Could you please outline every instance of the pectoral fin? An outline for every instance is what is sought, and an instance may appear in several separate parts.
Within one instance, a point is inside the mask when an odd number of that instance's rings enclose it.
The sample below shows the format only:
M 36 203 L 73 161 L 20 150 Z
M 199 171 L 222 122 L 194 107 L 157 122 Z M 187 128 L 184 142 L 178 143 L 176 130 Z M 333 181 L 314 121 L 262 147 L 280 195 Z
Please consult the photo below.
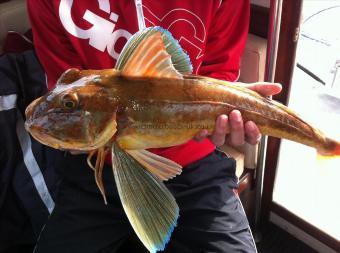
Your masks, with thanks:
M 146 170 L 135 160 L 128 154 L 122 150 L 115 144 L 112 146 L 112 160 L 114 176 L 119 194 L 125 211 L 129 220 L 137 235 L 150 252 L 155 252 L 159 250 L 163 250 L 170 237 L 173 230 L 176 225 L 179 213 L 179 209 L 173 196 L 162 182 L 150 172 Z
M 143 167 L 163 181 L 165 181 L 169 179 L 171 179 L 178 175 L 182 172 L 182 166 L 178 164 L 173 161 L 155 154 L 150 152 L 146 150 L 126 150 L 126 152 L 130 155 L 143 166 Z

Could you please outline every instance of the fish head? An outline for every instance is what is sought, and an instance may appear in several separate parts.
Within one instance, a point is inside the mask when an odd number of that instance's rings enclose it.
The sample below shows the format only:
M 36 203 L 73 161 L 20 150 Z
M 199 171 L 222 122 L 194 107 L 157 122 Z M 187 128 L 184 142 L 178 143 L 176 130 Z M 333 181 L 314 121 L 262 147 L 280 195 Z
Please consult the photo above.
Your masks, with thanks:
M 45 95 L 33 101 L 27 108 L 25 112 L 26 116 L 25 128 L 35 139 L 44 144 L 57 149 L 68 150 L 78 150 L 87 151 L 96 149 L 106 144 L 113 136 L 116 130 L 115 112 L 115 99 L 103 85 L 97 85 L 99 76 L 91 75 L 79 79 L 74 82 L 67 84 L 59 84 L 52 90 Z

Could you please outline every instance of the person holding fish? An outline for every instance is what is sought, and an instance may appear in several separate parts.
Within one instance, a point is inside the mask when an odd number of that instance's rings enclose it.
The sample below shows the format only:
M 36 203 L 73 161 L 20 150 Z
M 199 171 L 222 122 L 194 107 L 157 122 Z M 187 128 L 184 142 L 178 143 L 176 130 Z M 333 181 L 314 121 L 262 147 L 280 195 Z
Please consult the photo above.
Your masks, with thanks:
M 238 181 L 235 175 L 235 160 L 215 149 L 225 143 L 232 146 L 241 146 L 246 142 L 256 145 L 260 137 L 260 130 L 252 120 L 244 121 L 239 110 L 231 110 L 227 116 L 221 107 L 217 116 L 208 122 L 209 109 L 199 104 L 190 104 L 205 122 L 189 124 L 196 114 L 192 112 L 185 114 L 185 107 L 176 108 L 177 104 L 166 105 L 167 115 L 154 118 L 165 102 L 161 98 L 167 96 L 174 98 L 182 96 L 174 87 L 181 80 L 190 80 L 190 73 L 223 80 L 236 81 L 239 75 L 240 59 L 247 37 L 250 5 L 248 0 L 171 1 L 163 2 L 153 0 L 135 1 L 108 1 L 28 0 L 28 7 L 37 54 L 46 72 L 48 88 L 54 91 L 45 97 L 49 104 L 42 105 L 42 98 L 34 102 L 26 109 L 26 127 L 34 137 L 43 143 L 65 151 L 56 158 L 55 169 L 62 175 L 62 180 L 55 208 L 40 236 L 34 252 L 123 252 L 131 241 L 138 245 L 134 252 L 156 251 L 177 252 L 257 252 L 243 208 L 235 191 Z M 281 92 L 281 85 L 266 83 L 245 86 L 265 97 Z M 29 117 L 39 117 L 38 109 L 49 109 L 48 117 L 44 116 L 44 126 L 38 125 Z M 123 96 L 128 96 L 130 100 L 123 107 L 109 106 Z M 122 85 L 107 92 L 107 88 L 114 76 Z M 183 96 L 189 96 L 196 88 L 183 81 L 182 90 L 191 87 Z M 213 97 L 213 93 L 197 84 L 197 93 L 201 92 Z M 136 97 L 143 97 L 153 105 L 137 102 Z M 82 89 L 84 83 L 100 83 L 100 87 L 90 85 Z M 113 163 L 115 182 L 108 167 Z M 160 90 L 155 86 L 168 77 Z M 80 89 L 79 93 L 69 92 L 70 87 Z M 74 114 L 74 109 L 83 108 L 80 114 Z M 89 102 L 81 102 L 90 97 L 97 97 Z M 41 131 L 47 123 L 49 131 Z M 62 106 L 56 114 L 53 109 Z M 85 151 L 88 155 L 74 153 Z M 138 117 L 140 111 L 147 112 Z M 112 145 L 112 155 L 108 155 Z

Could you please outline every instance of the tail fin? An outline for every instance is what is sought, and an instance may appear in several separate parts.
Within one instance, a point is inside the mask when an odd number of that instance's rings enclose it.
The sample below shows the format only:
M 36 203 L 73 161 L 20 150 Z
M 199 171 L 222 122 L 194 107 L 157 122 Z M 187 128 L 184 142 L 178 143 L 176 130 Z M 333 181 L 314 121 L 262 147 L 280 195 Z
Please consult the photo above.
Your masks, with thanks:
M 326 142 L 326 149 L 325 156 L 329 156 L 334 157 L 340 156 L 340 142 L 333 139 L 329 138 L 326 137 L 325 144 Z
M 340 166 L 340 142 L 332 139 L 330 138 L 326 138 L 326 146 L 324 149 L 320 150 L 318 150 L 318 159 L 321 160 L 339 159 L 339 168 Z
M 338 141 L 337 144 L 335 148 L 334 155 L 336 156 L 340 156 L 340 144 Z

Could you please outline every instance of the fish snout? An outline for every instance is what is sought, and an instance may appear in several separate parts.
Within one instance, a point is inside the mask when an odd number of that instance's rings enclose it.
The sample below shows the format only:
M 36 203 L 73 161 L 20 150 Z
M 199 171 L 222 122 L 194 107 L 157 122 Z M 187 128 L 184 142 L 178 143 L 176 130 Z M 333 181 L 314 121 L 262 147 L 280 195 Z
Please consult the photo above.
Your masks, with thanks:
M 41 104 L 42 98 L 41 96 L 30 103 L 25 110 L 25 119 L 26 117 L 25 125 L 25 129 L 30 132 L 35 121 L 39 114 L 40 114 L 39 111 L 41 109 L 39 105 Z
M 36 107 L 36 106 L 42 98 L 40 98 L 42 97 L 38 98 L 31 102 L 27 107 L 25 111 L 25 113 L 26 119 L 27 119 L 31 118 L 34 112 L 34 110 Z

